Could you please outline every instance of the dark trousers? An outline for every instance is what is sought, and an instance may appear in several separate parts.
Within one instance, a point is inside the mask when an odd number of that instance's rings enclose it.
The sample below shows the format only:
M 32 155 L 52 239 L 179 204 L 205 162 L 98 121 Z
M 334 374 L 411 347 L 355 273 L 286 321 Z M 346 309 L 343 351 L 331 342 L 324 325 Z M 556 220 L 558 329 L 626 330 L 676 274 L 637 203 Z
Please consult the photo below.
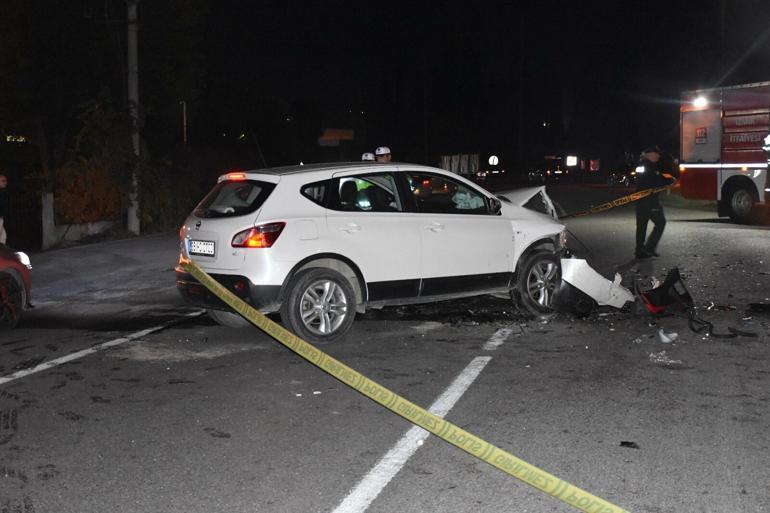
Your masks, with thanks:
M 640 201 L 636 208 L 636 252 L 646 251 L 651 252 L 655 251 L 664 231 L 666 221 L 663 209 L 655 196 L 653 201 L 644 202 Z M 652 221 L 654 225 L 652 232 L 645 242 L 649 220 Z

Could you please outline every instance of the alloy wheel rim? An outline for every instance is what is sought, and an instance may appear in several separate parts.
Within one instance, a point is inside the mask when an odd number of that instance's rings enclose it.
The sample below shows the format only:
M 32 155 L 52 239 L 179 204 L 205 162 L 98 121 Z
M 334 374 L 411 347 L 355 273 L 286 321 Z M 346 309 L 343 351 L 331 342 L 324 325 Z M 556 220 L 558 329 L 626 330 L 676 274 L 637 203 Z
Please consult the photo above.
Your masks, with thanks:
M 527 294 L 532 301 L 540 306 L 545 308 L 550 307 L 553 296 L 557 283 L 558 268 L 554 262 L 544 260 L 538 262 L 533 265 L 530 271 L 527 282 Z
M 345 320 L 348 314 L 348 305 L 345 293 L 341 286 L 332 280 L 325 279 L 313 282 L 303 292 L 300 303 L 300 317 L 304 326 L 314 334 L 327 336 L 338 330 Z

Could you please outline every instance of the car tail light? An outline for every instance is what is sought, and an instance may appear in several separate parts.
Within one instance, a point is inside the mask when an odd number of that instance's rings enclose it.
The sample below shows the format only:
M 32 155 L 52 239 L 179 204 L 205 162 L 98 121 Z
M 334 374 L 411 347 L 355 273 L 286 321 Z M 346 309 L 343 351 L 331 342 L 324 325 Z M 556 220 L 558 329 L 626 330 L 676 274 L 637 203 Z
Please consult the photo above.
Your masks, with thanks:
M 285 222 L 274 222 L 255 226 L 255 227 L 237 233 L 233 238 L 231 243 L 232 247 L 257 248 L 268 248 L 273 245 L 281 233 L 286 224 Z

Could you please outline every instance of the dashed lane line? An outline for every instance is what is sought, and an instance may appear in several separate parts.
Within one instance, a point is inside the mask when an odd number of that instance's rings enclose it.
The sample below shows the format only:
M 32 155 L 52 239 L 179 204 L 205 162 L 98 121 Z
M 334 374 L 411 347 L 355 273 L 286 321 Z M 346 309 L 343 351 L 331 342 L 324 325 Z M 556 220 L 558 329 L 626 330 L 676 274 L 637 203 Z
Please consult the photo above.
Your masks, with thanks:
M 486 351 L 491 351 L 495 350 L 502 345 L 513 332 L 513 329 L 509 328 L 501 328 L 496 331 L 487 341 L 481 348 Z
M 43 362 L 33 367 L 15 372 L 5 376 L 0 376 L 0 385 L 8 383 L 55 367 L 116 346 L 139 339 L 150 334 L 163 330 L 184 320 L 202 315 L 205 311 L 196 311 L 183 315 L 181 318 L 122 337 L 94 345 L 88 348 L 51 360 Z
M 395 444 L 351 491 L 332 513 L 361 513 L 367 510 L 370 505 L 430 435 L 429 432 L 415 425 Z M 468 389 L 492 358 L 489 356 L 475 357 L 460 374 L 429 408 L 430 412 L 443 418 Z M 501 346 L 515 330 L 509 328 L 500 328 L 485 342 L 481 349 L 491 351 Z
M 343 501 L 336 508 L 332 513 L 363 513 L 430 435 L 429 432 L 415 425 L 396 443 L 353 489 Z M 491 360 L 490 356 L 475 357 L 452 383 L 436 400 L 429 408 L 430 412 L 443 418 L 452 408 Z

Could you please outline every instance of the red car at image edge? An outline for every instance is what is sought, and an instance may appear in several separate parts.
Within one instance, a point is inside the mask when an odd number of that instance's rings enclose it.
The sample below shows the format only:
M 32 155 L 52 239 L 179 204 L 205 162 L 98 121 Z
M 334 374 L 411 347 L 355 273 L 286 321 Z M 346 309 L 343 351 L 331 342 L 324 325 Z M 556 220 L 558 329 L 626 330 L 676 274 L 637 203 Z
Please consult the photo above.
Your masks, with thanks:
M 30 306 L 31 280 L 31 265 L 29 257 L 23 252 L 13 250 L 4 245 L 0 244 L 0 329 L 16 327 L 24 310 Z

